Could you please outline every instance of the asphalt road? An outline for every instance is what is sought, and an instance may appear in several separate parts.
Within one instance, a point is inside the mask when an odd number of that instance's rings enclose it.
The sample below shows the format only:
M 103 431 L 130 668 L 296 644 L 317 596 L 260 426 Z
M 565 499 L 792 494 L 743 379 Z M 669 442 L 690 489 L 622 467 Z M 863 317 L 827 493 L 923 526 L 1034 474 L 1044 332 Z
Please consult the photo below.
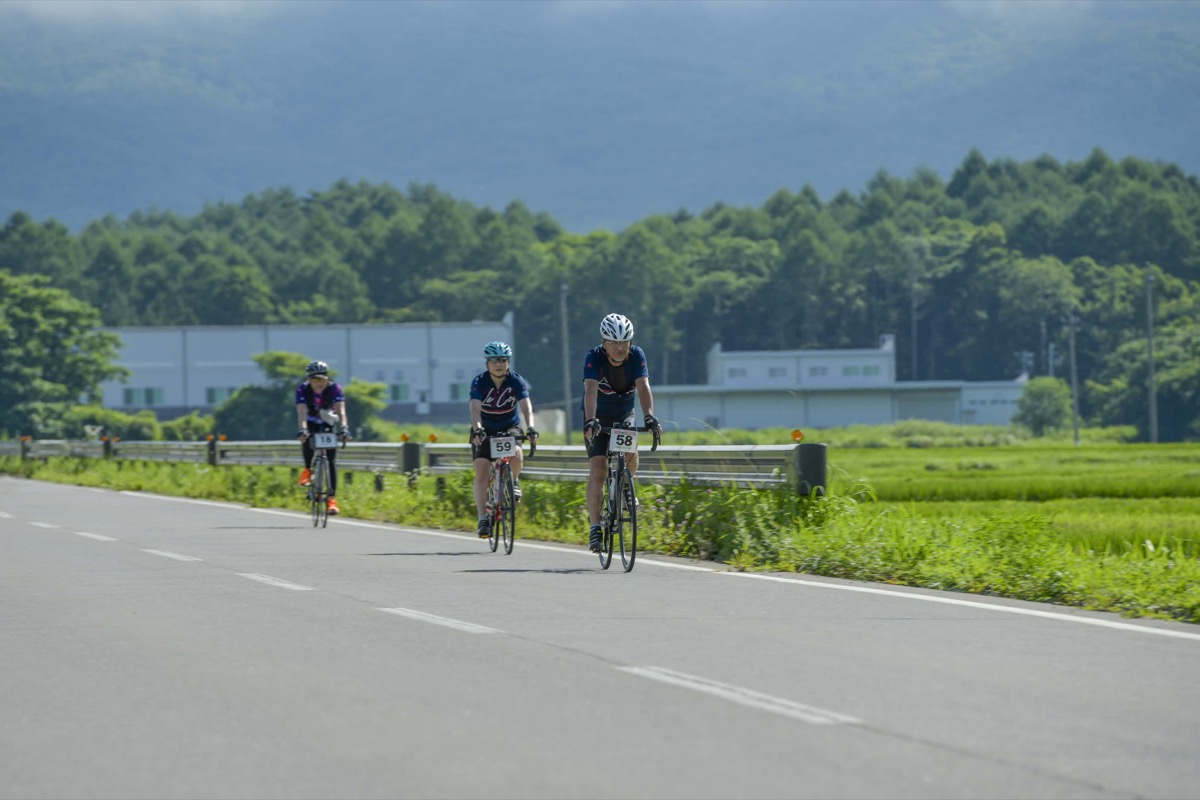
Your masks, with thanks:
M 996 599 L 801 576 L 734 574 L 704 563 L 642 556 L 633 572 L 604 571 L 583 548 L 521 541 L 509 557 L 470 535 L 334 518 L 326 530 L 313 529 L 302 514 L 0 477 L 0 798 L 507 798 L 1193 798 L 1200 797 L 1200 627 Z

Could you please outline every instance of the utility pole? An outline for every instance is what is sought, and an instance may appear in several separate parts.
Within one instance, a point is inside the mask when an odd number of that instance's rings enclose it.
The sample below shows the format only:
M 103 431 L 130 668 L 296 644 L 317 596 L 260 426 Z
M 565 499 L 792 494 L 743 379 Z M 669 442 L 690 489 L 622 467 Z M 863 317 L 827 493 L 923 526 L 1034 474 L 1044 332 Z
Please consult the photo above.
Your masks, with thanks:
M 917 280 L 914 268 L 911 278 L 910 292 L 911 296 L 911 380 L 917 381 Z
M 1054 372 L 1056 356 L 1054 342 L 1049 342 L 1047 345 L 1048 376 L 1052 378 L 1056 375 Z
M 1154 276 L 1147 262 L 1145 272 L 1148 354 L 1148 390 L 1149 412 L 1149 438 L 1151 443 L 1158 443 L 1158 430 L 1155 367 L 1154 341 L 1153 300 L 1153 288 Z
M 571 402 L 570 357 L 568 334 L 567 299 L 567 283 L 564 276 L 560 282 L 560 304 L 563 380 L 563 395 L 565 443 L 570 446 L 572 429 L 571 412 L 570 406 Z
M 927 243 L 923 236 L 908 236 L 906 240 L 908 251 L 910 271 L 910 380 L 918 381 L 918 341 L 919 273 L 923 270 L 926 261 Z
M 1020 365 L 1022 374 L 1029 378 L 1032 372 L 1035 353 L 1032 351 L 1022 350 L 1014 353 Z
M 1072 415 L 1074 435 L 1074 443 L 1077 447 L 1080 443 L 1079 422 L 1079 406 L 1076 361 L 1075 332 L 1077 321 L 1073 307 L 1068 312 L 1069 354 L 1072 401 Z

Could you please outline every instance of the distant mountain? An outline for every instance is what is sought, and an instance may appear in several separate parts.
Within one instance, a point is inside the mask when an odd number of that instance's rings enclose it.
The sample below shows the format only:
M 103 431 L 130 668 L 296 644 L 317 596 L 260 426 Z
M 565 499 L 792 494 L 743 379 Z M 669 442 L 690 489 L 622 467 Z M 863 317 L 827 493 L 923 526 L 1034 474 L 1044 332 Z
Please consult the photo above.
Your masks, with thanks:
M 698 212 L 715 203 L 759 205 L 778 188 L 811 185 L 823 196 L 860 191 L 879 169 L 903 176 L 924 165 L 946 178 L 974 146 L 988 157 L 1081 159 L 1098 146 L 1110 155 L 1174 162 L 1193 174 L 1200 164 L 1200 2 L 672 2 L 610 3 L 581 0 L 558 2 L 51 3 L 0 1 L 0 221 L 19 210 L 79 227 L 103 215 L 155 209 L 193 214 L 208 202 L 235 201 L 268 188 L 324 189 L 340 178 L 392 183 L 429 182 L 465 201 L 500 208 L 516 198 L 578 232 L 619 228 L 653 213 Z

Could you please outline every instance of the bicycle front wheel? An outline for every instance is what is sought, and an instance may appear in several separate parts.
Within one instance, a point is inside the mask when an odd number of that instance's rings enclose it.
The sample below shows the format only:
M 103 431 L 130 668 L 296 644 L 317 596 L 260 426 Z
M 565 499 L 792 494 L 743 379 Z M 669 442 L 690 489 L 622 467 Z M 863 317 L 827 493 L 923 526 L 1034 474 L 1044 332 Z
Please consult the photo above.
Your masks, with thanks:
M 490 512 L 489 547 L 491 552 L 496 552 L 500 539 L 500 531 L 505 515 L 501 502 L 501 495 L 499 488 L 501 481 L 501 476 L 499 470 L 494 468 L 489 482 L 488 497 Z
M 500 535 L 503 542 L 505 554 L 511 554 L 513 547 L 515 535 L 516 507 L 514 481 L 510 467 L 506 466 L 501 475 L 500 492 L 501 506 L 503 510 L 500 528 Z
M 328 507 L 329 479 L 327 461 L 323 458 L 317 458 L 314 462 L 312 481 L 312 522 L 314 527 L 326 528 L 328 520 Z
M 620 478 L 619 521 L 617 527 L 622 564 L 626 572 L 632 571 L 636 557 L 637 537 L 637 510 L 635 486 L 633 475 L 627 471 L 623 471 Z

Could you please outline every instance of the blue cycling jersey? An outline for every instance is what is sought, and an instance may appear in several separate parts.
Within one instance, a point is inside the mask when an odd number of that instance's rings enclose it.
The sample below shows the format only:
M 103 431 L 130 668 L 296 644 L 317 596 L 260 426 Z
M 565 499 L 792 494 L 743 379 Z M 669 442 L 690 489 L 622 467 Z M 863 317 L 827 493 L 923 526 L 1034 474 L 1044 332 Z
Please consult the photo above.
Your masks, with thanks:
M 597 417 L 625 417 L 634 411 L 635 382 L 641 378 L 648 378 L 648 368 L 645 353 L 639 346 L 631 346 L 629 354 L 622 365 L 615 367 L 609 362 L 602 344 L 589 351 L 585 358 L 583 380 L 591 379 L 599 381 L 596 411 Z
M 510 369 L 498 388 L 487 370 L 474 376 L 470 387 L 469 398 L 473 400 L 480 400 L 482 404 L 481 422 L 485 430 L 490 433 L 498 433 L 520 425 L 518 401 L 530 397 L 529 385 L 523 377 Z

